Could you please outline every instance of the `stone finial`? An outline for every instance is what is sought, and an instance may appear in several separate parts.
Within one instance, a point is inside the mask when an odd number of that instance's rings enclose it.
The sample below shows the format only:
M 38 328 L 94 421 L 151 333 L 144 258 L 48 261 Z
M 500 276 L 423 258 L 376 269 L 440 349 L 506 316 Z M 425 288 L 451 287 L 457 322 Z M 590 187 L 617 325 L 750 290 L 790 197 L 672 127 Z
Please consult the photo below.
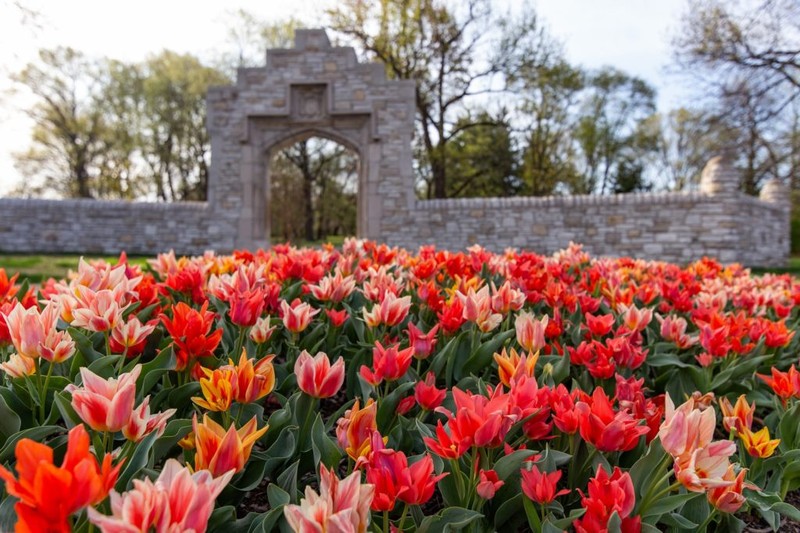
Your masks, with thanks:
M 707 163 L 702 172 L 699 187 L 701 192 L 707 194 L 729 194 L 740 190 L 740 174 L 734 167 L 732 163 L 733 157 L 727 152 L 719 156 L 714 157 Z
M 326 32 L 324 29 L 297 29 L 295 32 L 295 43 L 294 48 L 297 50 L 305 50 L 314 51 L 331 48 L 331 44 Z
M 790 194 L 788 189 L 782 181 L 773 177 L 763 185 L 760 192 L 759 197 L 762 201 L 780 204 L 790 204 Z

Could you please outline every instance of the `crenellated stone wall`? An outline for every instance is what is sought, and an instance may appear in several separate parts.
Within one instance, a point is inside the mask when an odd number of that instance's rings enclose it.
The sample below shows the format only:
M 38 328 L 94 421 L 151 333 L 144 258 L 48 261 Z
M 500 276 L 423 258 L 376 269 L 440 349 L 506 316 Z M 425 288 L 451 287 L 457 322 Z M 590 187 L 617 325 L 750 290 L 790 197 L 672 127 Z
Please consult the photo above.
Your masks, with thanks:
M 456 251 L 476 243 L 498 251 L 510 246 L 548 254 L 577 241 L 594 255 L 627 255 L 682 263 L 708 255 L 724 261 L 756 266 L 782 265 L 789 256 L 789 194 L 778 181 L 766 183 L 759 199 L 738 191 L 739 175 L 726 163 L 730 156 L 712 158 L 704 171 L 698 192 L 682 193 L 421 200 L 415 198 L 411 143 L 414 129 L 414 81 L 386 79 L 383 65 L 358 62 L 353 48 L 332 46 L 324 30 L 297 30 L 293 49 L 267 51 L 266 67 L 239 69 L 236 86 L 211 88 L 208 97 L 208 123 L 212 152 L 207 203 L 156 204 L 83 200 L 34 200 L 0 199 L 0 252 L 109 253 L 153 254 L 173 248 L 179 254 L 199 254 L 210 248 L 224 254 L 236 248 L 268 247 L 269 225 L 270 161 L 276 150 L 312 136 L 324 137 L 343 144 L 360 155 L 357 233 L 364 237 L 412 249 L 429 243 Z

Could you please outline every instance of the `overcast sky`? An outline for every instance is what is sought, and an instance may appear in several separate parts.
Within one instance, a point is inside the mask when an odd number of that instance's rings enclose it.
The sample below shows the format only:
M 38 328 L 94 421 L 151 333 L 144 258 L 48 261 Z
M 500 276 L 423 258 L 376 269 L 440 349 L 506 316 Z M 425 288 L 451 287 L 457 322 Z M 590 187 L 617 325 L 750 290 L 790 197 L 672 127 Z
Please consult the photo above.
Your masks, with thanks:
M 226 12 L 243 8 L 264 19 L 282 19 L 292 16 L 321 26 L 323 9 L 336 0 L 227 0 L 223 2 L 204 0 L 139 0 L 135 2 L 100 0 L 22 0 L 18 2 L 42 14 L 37 27 L 20 24 L 18 13 L 11 0 L 0 0 L 0 91 L 7 92 L 12 86 L 8 76 L 36 57 L 37 50 L 43 47 L 70 46 L 94 57 L 106 56 L 129 61 L 141 60 L 149 54 L 167 49 L 209 57 L 225 40 Z M 533 3 L 553 34 L 563 42 L 569 60 L 586 67 L 615 66 L 645 79 L 659 89 L 659 109 L 665 111 L 681 104 L 680 98 L 687 93 L 679 88 L 677 79 L 667 74 L 665 67 L 670 63 L 670 38 L 687 0 L 539 0 Z M 31 103 L 24 94 L 0 96 L 0 195 L 4 194 L 21 178 L 13 165 L 11 153 L 24 150 L 28 145 L 31 125 L 20 109 Z M 500 6 L 518 8 L 523 2 L 515 0 L 495 0 Z

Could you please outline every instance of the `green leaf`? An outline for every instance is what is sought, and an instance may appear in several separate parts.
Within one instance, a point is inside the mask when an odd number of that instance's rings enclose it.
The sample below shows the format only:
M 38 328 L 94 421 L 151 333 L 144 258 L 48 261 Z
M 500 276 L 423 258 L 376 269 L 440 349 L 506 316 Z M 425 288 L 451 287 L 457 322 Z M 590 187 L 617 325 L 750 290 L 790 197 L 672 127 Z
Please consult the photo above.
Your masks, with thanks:
M 143 364 L 140 376 L 136 385 L 138 396 L 141 398 L 148 394 L 153 387 L 160 381 L 162 376 L 167 372 L 176 368 L 176 360 L 172 344 L 159 353 L 153 360 Z
M 116 490 L 121 493 L 128 489 L 128 484 L 136 475 L 143 468 L 148 465 L 150 456 L 150 451 L 157 438 L 157 431 L 153 431 L 137 444 L 132 455 L 126 460 L 119 478 L 115 486 Z
M 65 422 L 69 430 L 76 425 L 82 423 L 82 419 L 77 413 L 72 406 L 71 401 L 68 397 L 68 393 L 64 392 L 57 392 L 54 396 L 54 404 L 61 414 L 62 418 Z
M 23 438 L 27 438 L 41 443 L 46 437 L 64 431 L 62 426 L 49 425 L 35 427 L 23 430 L 9 437 L 0 451 L 0 463 L 6 462 L 13 456 L 17 442 Z
M 445 533 L 463 530 L 467 526 L 483 517 L 480 512 L 458 507 L 449 507 L 435 515 L 426 517 L 417 529 L 417 533 Z
M 70 327 L 66 330 L 76 345 L 76 349 L 88 363 L 92 363 L 97 360 L 105 357 L 105 354 L 95 350 L 93 341 L 80 330 L 76 328 Z
M 270 507 L 275 508 L 290 503 L 290 495 L 280 487 L 274 483 L 270 483 L 267 488 L 267 496 Z
M 653 477 L 665 469 L 666 465 L 667 455 L 662 446 L 659 438 L 655 438 L 650 444 L 645 454 L 633 464 L 629 472 L 637 495 L 637 501 L 641 501 L 649 488 Z
M 276 481 L 278 485 L 290 495 L 290 501 L 293 503 L 297 503 L 298 488 L 297 484 L 298 482 L 298 469 L 300 460 L 297 460 L 279 475 Z
M 0 397 L 0 435 L 4 441 L 20 430 L 21 424 L 21 420 L 18 414 L 14 410 L 9 407 L 5 399 L 1 394 Z
M 734 364 L 717 374 L 712 380 L 710 388 L 715 392 L 726 384 L 733 383 L 740 378 L 746 376 L 751 376 L 762 362 L 770 358 L 772 355 L 765 355 L 756 357 L 750 356 L 744 359 L 740 359 Z
M 313 424 L 311 433 L 312 443 L 312 448 L 315 465 L 323 464 L 330 468 L 335 468 L 343 456 L 339 448 L 327 434 L 321 415 L 318 414 Z
M 648 366 L 657 368 L 664 367 L 669 367 L 688 368 L 694 365 L 692 365 L 684 362 L 679 358 L 677 354 L 671 353 L 660 353 L 656 354 L 648 355 L 645 362 Z
M 393 391 L 379 402 L 376 419 L 378 428 L 382 435 L 387 435 L 390 431 L 390 425 L 397 415 L 397 408 L 400 402 L 415 385 L 414 381 L 401 384 Z
M 510 476 L 515 473 L 518 473 L 521 468 L 524 461 L 536 454 L 533 450 L 517 450 L 499 459 L 494 465 L 494 469 L 499 479 L 504 481 Z
M 476 351 L 467 359 L 461 370 L 461 376 L 472 374 L 480 374 L 492 365 L 493 355 L 498 352 L 504 343 L 515 336 L 516 330 L 512 329 L 495 335 L 486 342 L 480 345 Z
M 192 428 L 192 420 L 188 419 L 172 419 L 167 424 L 164 433 L 156 441 L 153 447 L 153 458 L 154 462 L 160 461 L 172 448 L 176 446 L 178 442 L 190 432 Z
M 785 452 L 800 448 L 800 402 L 798 402 L 784 413 L 780 420 L 779 426 L 781 442 L 779 446 Z
M 701 493 L 687 492 L 689 493 L 677 494 L 661 498 L 654 503 L 654 504 L 647 508 L 642 517 L 659 516 L 675 511 L 681 507 L 687 502 L 697 497 L 701 497 L 705 496 Z

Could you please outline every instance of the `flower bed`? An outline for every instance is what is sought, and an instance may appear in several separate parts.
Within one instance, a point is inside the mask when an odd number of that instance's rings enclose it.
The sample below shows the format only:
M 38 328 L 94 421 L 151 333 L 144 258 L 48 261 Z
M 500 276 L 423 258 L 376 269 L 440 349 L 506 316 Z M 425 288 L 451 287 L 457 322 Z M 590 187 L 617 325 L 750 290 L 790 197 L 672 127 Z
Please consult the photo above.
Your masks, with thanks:
M 0 270 L 0 337 L 4 376 L 0 396 L 0 471 L 7 495 L 0 504 L 0 530 L 26 531 L 265 531 L 538 531 L 737 531 L 756 516 L 774 529 L 800 514 L 785 498 L 800 486 L 800 378 L 797 368 L 799 283 L 787 275 L 752 276 L 747 270 L 705 259 L 687 266 L 623 259 L 592 259 L 575 244 L 551 257 L 512 251 L 495 255 L 477 247 L 460 254 L 424 248 L 415 254 L 370 242 L 347 240 L 341 250 L 276 246 L 270 250 L 188 258 L 160 254 L 145 272 L 122 257 L 116 265 L 81 262 L 69 279 L 27 288 Z

